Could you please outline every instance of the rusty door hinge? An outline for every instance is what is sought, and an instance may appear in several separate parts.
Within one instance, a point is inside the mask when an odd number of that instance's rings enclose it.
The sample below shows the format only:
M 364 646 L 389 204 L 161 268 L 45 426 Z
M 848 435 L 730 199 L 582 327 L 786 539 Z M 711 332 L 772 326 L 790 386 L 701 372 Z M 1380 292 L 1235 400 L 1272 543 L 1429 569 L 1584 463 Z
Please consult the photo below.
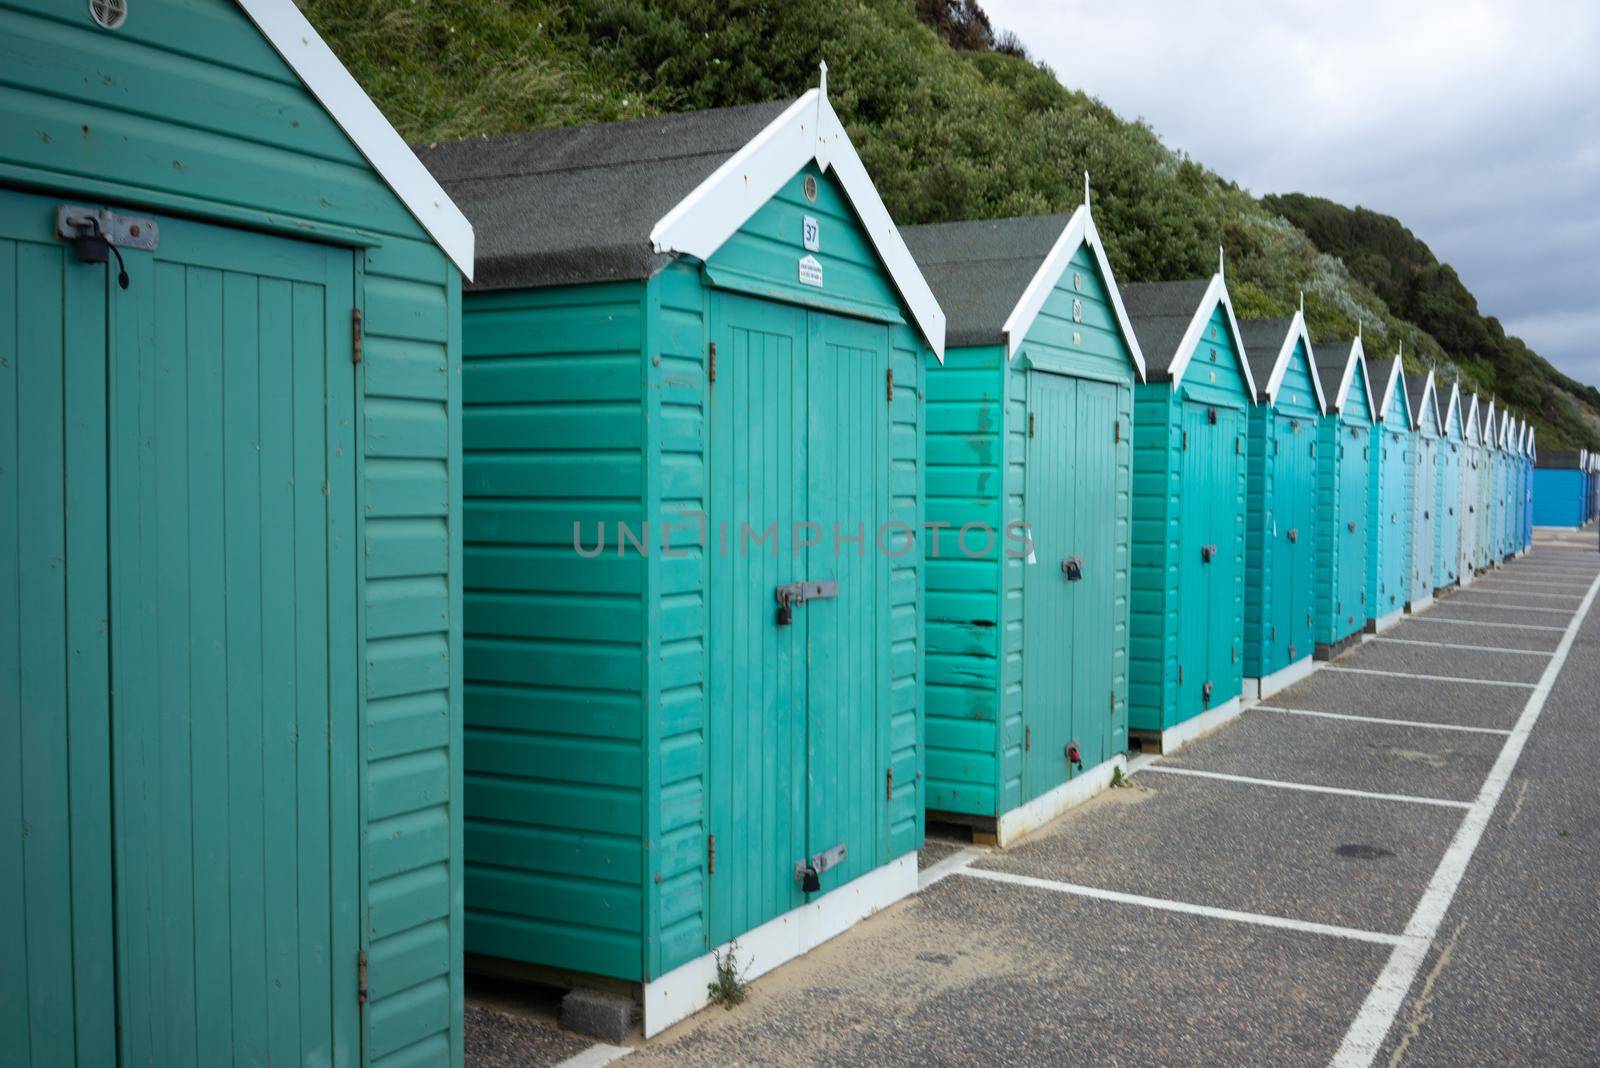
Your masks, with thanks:
M 1028 437 L 1031 438 L 1035 436 L 1035 413 L 1029 411 L 1028 418 Z
M 362 1005 L 366 1004 L 368 1000 L 368 956 L 367 951 L 361 949 L 358 953 L 358 1003 Z
M 1183 665 L 1179 664 L 1178 667 L 1178 681 L 1179 685 L 1182 685 L 1184 677 L 1184 670 Z
M 886 375 L 886 399 L 891 402 L 893 401 L 894 386 L 893 373 L 892 368 L 888 368 Z
M 358 307 L 352 310 L 352 365 L 360 365 L 363 361 L 363 313 Z
M 714 383 L 716 379 L 716 342 L 710 342 L 708 348 L 708 382 Z
M 1188 434 L 1186 430 L 1182 432 L 1182 449 L 1186 450 L 1188 446 Z
M 892 766 L 886 771 L 886 799 L 892 801 L 893 791 L 893 782 L 894 778 Z
M 1114 420 L 1114 443 L 1120 444 L 1120 419 Z
M 714 834 L 709 834 L 707 842 L 707 862 L 708 874 L 714 874 L 716 861 L 716 843 Z
M 1108 714 L 1114 718 L 1115 714 L 1116 698 L 1115 691 L 1113 688 L 1108 695 Z
M 1031 726 L 1025 726 L 1024 748 L 1025 752 L 1031 751 Z

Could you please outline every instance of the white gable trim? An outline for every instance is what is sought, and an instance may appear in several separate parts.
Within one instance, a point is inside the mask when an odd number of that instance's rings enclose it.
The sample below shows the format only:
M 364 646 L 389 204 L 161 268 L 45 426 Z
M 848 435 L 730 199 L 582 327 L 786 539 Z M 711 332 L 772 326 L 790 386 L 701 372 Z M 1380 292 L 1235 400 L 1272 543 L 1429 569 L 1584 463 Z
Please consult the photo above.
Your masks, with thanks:
M 1385 422 L 1396 388 L 1402 389 L 1402 400 L 1408 419 L 1411 423 L 1410 429 L 1415 429 L 1415 418 L 1408 403 L 1403 396 L 1403 360 L 1398 354 L 1393 362 L 1388 382 L 1385 385 L 1379 410 L 1378 419 Z
M 1363 340 L 1359 334 L 1351 343 L 1350 350 L 1345 362 L 1333 410 L 1343 413 L 1347 403 L 1350 389 L 1353 383 L 1354 369 L 1359 363 L 1363 372 L 1363 384 L 1369 417 L 1375 424 L 1379 419 L 1379 414 L 1374 409 L 1370 378 L 1370 371 L 1365 361 Z
M 1441 425 L 1441 436 L 1448 437 L 1452 422 L 1460 436 L 1465 440 L 1459 381 L 1452 383 L 1450 395 L 1444 411 L 1444 421 Z
M 1303 342 L 1310 374 L 1317 400 L 1319 411 L 1326 414 L 1327 410 L 1326 399 L 1316 366 L 1311 340 L 1305 322 L 1302 309 L 1297 311 L 1276 358 L 1265 390 L 1270 404 L 1275 404 L 1289 365 L 1292 359 L 1297 340 Z
M 1481 444 L 1481 425 L 1479 411 L 1478 396 L 1475 392 L 1465 410 L 1465 419 L 1463 431 L 1463 438 L 1469 444 L 1476 445 Z
M 1486 408 L 1482 420 L 1481 439 L 1484 445 L 1491 448 L 1499 446 L 1499 430 L 1495 402 L 1491 399 Z
M 1093 252 L 1121 332 L 1129 348 L 1141 382 L 1146 381 L 1146 364 L 1136 336 L 1126 312 L 1119 290 L 1088 205 L 1084 204 L 1075 211 L 1004 323 L 1002 330 L 1006 337 L 1008 359 L 1013 358 L 1021 348 L 1027 333 L 1079 247 L 1086 244 Z
M 1239 366 L 1253 405 L 1258 394 L 1223 274 L 1219 272 L 1213 275 L 1207 290 L 1192 318 L 1168 371 L 1174 392 L 1181 387 L 1182 378 L 1198 347 L 1215 306 L 1220 303 L 1224 307 Z
M 237 0 L 241 8 L 400 200 L 469 281 L 473 278 L 475 237 L 470 223 L 365 93 L 291 0 Z
M 650 237 L 655 252 L 688 255 L 706 261 L 802 168 L 814 161 L 823 172 L 833 171 L 925 339 L 942 363 L 945 343 L 945 316 L 876 190 L 847 133 L 821 89 L 811 89 L 789 106 L 780 116 L 737 151 L 654 225 Z
M 1537 460 L 1536 437 L 1536 429 L 1530 427 L 1528 445 L 1528 451 L 1529 459 Z
M 1433 371 L 1429 369 L 1426 374 L 1424 388 L 1416 410 L 1412 412 L 1413 427 L 1422 432 L 1425 426 L 1424 411 L 1431 405 L 1434 417 L 1433 422 L 1436 436 L 1443 436 L 1445 429 L 1438 407 L 1436 383 Z

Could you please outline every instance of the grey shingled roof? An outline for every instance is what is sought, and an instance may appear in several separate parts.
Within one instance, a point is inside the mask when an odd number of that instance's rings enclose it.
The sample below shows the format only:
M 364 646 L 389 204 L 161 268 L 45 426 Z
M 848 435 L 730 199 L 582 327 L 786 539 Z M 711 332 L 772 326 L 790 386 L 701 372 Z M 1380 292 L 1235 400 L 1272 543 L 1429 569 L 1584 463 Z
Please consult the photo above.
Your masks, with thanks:
M 920 225 L 902 228 L 901 234 L 947 317 L 946 342 L 951 347 L 1001 343 L 1003 325 L 1071 218 L 1069 214 Z
M 1418 375 L 1404 374 L 1403 378 L 1408 400 L 1414 423 L 1420 427 L 1423 421 L 1422 408 L 1427 379 L 1427 374 Z M 1437 381 L 1434 389 L 1437 397 Z
M 652 251 L 648 236 L 656 223 L 729 158 L 775 120 L 793 101 L 781 101 L 612 123 L 415 146 L 415 152 L 473 225 L 477 243 L 475 289 L 501 289 L 644 278 L 672 258 Z
M 1118 289 L 1147 363 L 1147 379 L 1151 381 L 1170 380 L 1169 369 L 1178 355 L 1177 350 L 1210 284 L 1210 279 L 1168 282 L 1124 284 Z
M 1354 337 L 1314 342 L 1313 353 L 1330 412 L 1338 410 L 1338 391 L 1351 355 Z
M 1372 392 L 1374 405 L 1382 405 L 1384 399 L 1381 391 L 1387 387 L 1394 363 L 1394 359 L 1368 359 L 1366 362 L 1369 379 L 1369 386 Z
M 1535 466 L 1542 469 L 1580 469 L 1580 452 L 1575 450 L 1551 450 L 1541 452 L 1536 461 Z
M 1239 322 L 1240 335 L 1258 392 L 1258 399 L 1265 400 L 1267 396 L 1267 387 L 1279 354 L 1294 322 L 1292 317 L 1263 319 L 1247 319 Z

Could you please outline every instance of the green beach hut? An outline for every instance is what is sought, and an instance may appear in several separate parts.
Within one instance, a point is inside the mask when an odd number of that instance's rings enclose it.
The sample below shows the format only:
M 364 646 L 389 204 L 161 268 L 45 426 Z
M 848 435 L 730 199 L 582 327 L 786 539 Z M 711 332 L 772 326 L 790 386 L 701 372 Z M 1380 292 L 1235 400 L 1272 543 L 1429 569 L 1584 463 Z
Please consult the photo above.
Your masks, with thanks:
M 1436 524 L 1434 583 L 1436 591 L 1461 584 L 1463 532 L 1468 525 L 1464 520 L 1464 488 L 1466 462 L 1465 427 L 1460 386 L 1458 381 L 1451 384 L 1449 395 L 1441 413 L 1442 424 L 1437 471 L 1435 518 Z
M 1423 375 L 1404 375 L 1404 384 L 1415 430 L 1413 457 L 1411 527 L 1408 538 L 1408 574 L 1406 594 L 1407 609 L 1413 613 L 1422 611 L 1432 603 L 1434 591 L 1434 566 L 1438 535 L 1438 490 L 1441 429 L 1436 385 L 1433 373 L 1431 369 Z
M 944 317 L 827 99 L 825 83 L 796 100 L 430 146 L 422 157 L 480 229 L 480 277 L 464 300 L 466 658 L 466 939 L 469 953 L 622 981 L 642 1000 L 644 1033 L 654 1034 L 706 1004 L 717 951 L 736 938 L 745 975 L 757 976 L 914 890 L 923 826 L 923 568 L 914 533 L 922 527 L 923 374 L 944 347 Z
M 1369 471 L 1375 411 L 1361 336 L 1321 343 L 1316 354 L 1319 371 L 1330 392 L 1328 410 L 1320 423 L 1318 441 L 1318 512 L 1316 605 L 1316 657 L 1329 660 L 1363 632 L 1367 618 L 1367 536 L 1373 513 Z
M 1239 711 L 1243 673 L 1247 418 L 1258 394 L 1221 268 L 1210 279 L 1122 286 L 1120 292 L 1147 362 L 1147 382 L 1135 387 L 1129 716 L 1130 736 L 1170 751 Z
M 1087 203 L 1071 214 L 907 227 L 903 235 L 948 317 L 946 361 L 928 373 L 927 508 L 927 809 L 939 819 L 967 823 L 1004 846 L 1102 788 L 1125 761 L 1133 387 L 1144 377 L 1143 360 Z M 980 539 L 977 528 L 1005 531 L 1002 537 Z
M 0 423 L 0 676 L 12 690 L 0 703 L 0 1040 L 7 1065 L 459 1064 L 461 1060 L 459 293 L 473 266 L 473 230 L 289 0 L 2 1 L 5 118 L 0 136 Z
M 1256 404 L 1249 410 L 1247 449 L 1247 543 L 1245 593 L 1243 695 L 1247 700 L 1266 697 L 1302 678 L 1313 669 L 1316 500 L 1315 439 L 1326 403 L 1301 309 L 1293 317 L 1241 321 L 1240 330 L 1257 389 Z
M 1374 515 L 1368 528 L 1367 593 L 1367 631 L 1377 634 L 1400 620 L 1407 603 L 1408 556 L 1410 549 L 1417 434 L 1403 378 L 1403 359 L 1398 353 L 1394 360 L 1371 360 L 1367 366 L 1374 382 L 1378 416 L 1369 464 L 1369 487 Z

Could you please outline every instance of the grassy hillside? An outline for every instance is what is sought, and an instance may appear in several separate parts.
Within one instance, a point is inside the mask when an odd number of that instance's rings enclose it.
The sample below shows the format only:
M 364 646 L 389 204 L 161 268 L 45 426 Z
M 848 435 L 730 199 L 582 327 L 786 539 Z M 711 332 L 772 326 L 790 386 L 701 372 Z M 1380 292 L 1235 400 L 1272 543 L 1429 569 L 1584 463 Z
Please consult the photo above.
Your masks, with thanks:
M 1435 365 L 1454 376 L 1453 356 L 1473 381 L 1502 395 L 1540 424 L 1545 447 L 1576 441 L 1600 447 L 1600 432 L 1585 426 L 1578 408 L 1589 403 L 1600 421 L 1600 394 L 1587 401 L 1519 341 L 1455 351 L 1468 332 L 1459 306 L 1429 315 L 1426 299 L 1409 305 L 1376 261 L 1393 251 L 1378 243 L 1336 245 L 1326 233 L 1315 244 L 1300 227 L 1314 224 L 1277 200 L 1267 204 L 1164 144 L 1148 126 L 1124 120 L 1087 94 L 1064 88 L 1050 70 L 1025 58 L 1025 41 L 995 40 L 974 0 L 811 0 L 804 4 L 654 0 L 406 0 L 300 0 L 306 14 L 402 133 L 413 141 L 459 138 L 787 97 L 816 84 L 818 61 L 827 59 L 831 97 L 897 222 L 912 223 L 1069 210 L 1081 201 L 1083 170 L 1092 173 L 1096 211 L 1119 277 L 1127 281 L 1175 279 L 1210 273 L 1225 248 L 1231 289 L 1240 315 L 1287 314 L 1304 291 L 1314 339 L 1365 329 L 1370 353 L 1388 355 L 1403 340 L 1409 363 Z M 1348 250 L 1363 267 L 1354 273 L 1341 254 Z

